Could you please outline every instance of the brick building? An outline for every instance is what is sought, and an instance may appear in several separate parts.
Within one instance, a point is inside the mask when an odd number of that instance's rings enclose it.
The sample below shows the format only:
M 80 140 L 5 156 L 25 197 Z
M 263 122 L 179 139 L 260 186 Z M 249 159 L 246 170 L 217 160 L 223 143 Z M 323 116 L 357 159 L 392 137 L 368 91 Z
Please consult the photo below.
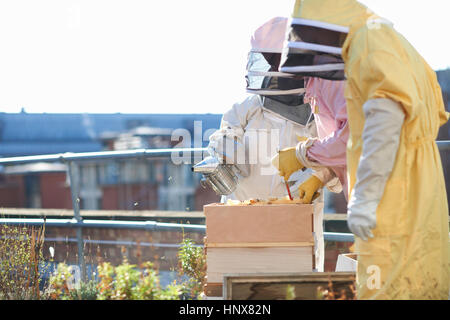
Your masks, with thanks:
M 185 130 L 191 137 L 198 136 L 203 137 L 202 146 L 207 144 L 208 129 L 213 130 L 219 126 L 221 115 L 154 115 L 132 114 L 29 114 L 25 113 L 11 114 L 0 114 L 0 157 L 23 156 L 70 152 L 90 152 L 110 150 L 169 148 L 179 145 L 181 140 L 173 139 L 172 134 L 176 129 Z M 147 160 L 143 159 L 131 159 L 126 161 L 108 160 L 93 162 L 84 162 L 80 164 L 80 204 L 82 209 L 129 210 L 178 210 L 183 211 L 202 210 L 203 204 L 220 200 L 210 189 L 199 192 L 200 175 L 193 175 L 189 164 L 181 165 L 174 164 L 170 159 Z M 66 165 L 57 163 L 39 163 L 0 168 L 0 207 L 43 208 L 72 208 L 69 180 Z M 182 147 L 194 147 L 194 140 L 182 142 Z

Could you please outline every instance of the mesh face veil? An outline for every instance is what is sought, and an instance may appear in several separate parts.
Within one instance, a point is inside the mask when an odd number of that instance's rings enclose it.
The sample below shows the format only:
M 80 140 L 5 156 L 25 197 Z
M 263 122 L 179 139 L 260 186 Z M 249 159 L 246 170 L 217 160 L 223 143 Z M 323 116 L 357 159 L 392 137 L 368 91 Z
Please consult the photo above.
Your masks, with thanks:
M 292 18 L 289 23 L 289 27 L 286 45 L 283 52 L 280 65 L 280 71 L 301 76 L 319 77 L 330 80 L 345 80 L 344 69 L 344 63 L 342 57 L 342 46 L 348 33 L 347 27 L 311 20 L 299 18 Z
M 298 97 L 304 93 L 304 82 L 302 77 L 278 71 L 281 58 L 286 31 L 287 22 L 287 18 L 277 17 L 264 24 L 254 34 L 251 40 L 252 48 L 248 56 L 247 71 L 246 79 L 247 85 L 247 92 L 264 96 L 269 96 L 274 100 L 295 103 L 294 105 L 298 105 L 300 100 Z M 288 96 L 289 94 L 296 97 L 285 98 L 279 98 L 282 96 Z

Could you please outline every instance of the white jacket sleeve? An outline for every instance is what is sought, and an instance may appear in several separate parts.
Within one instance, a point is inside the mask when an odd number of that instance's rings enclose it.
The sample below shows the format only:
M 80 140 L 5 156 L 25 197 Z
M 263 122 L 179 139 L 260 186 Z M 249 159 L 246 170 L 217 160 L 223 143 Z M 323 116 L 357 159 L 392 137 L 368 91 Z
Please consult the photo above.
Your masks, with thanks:
M 243 135 L 249 120 L 256 114 L 261 111 L 260 97 L 254 95 L 250 96 L 241 103 L 234 104 L 232 108 L 223 115 L 220 128 L 222 130 L 234 130 L 235 134 Z
M 348 206 L 348 224 L 351 231 L 365 240 L 371 234 L 370 230 L 376 227 L 376 210 L 383 195 L 385 186 L 393 167 L 398 149 L 401 131 L 405 115 L 401 105 L 396 102 L 389 99 L 373 99 L 367 101 L 363 107 L 365 118 L 365 123 L 362 135 L 363 146 L 356 177 L 356 182 L 351 194 Z
M 258 112 L 261 112 L 261 105 L 258 96 L 250 96 L 241 103 L 234 104 L 232 108 L 223 115 L 221 122 L 220 128 L 209 137 L 209 141 L 208 150 L 211 155 L 230 164 L 233 164 L 245 166 L 246 149 L 244 138 L 246 128 L 250 119 L 255 116 Z

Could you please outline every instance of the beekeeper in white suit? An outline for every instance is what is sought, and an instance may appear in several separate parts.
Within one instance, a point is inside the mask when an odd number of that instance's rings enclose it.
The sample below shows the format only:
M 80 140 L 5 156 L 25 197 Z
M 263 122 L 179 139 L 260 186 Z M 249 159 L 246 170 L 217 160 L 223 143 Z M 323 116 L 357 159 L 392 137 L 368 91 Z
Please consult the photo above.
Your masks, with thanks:
M 283 197 L 288 194 L 284 180 L 271 164 L 271 159 L 279 150 L 296 145 L 299 137 L 316 137 L 316 130 L 310 106 L 303 103 L 303 95 L 304 91 L 303 80 L 296 79 L 290 75 L 277 72 L 281 56 L 286 29 L 287 18 L 275 17 L 257 29 L 251 39 L 251 50 L 249 54 L 247 68 L 247 92 L 251 94 L 242 103 L 237 103 L 223 115 L 220 127 L 210 138 L 208 149 L 211 155 L 230 164 L 235 164 L 241 171 L 241 175 L 234 193 L 222 197 L 222 202 L 230 200 L 266 199 L 277 197 Z M 314 203 L 316 207 L 316 213 L 314 218 L 316 270 L 323 271 L 324 258 L 323 221 L 323 194 Z M 289 181 L 292 197 L 298 196 L 297 190 L 300 184 L 312 174 L 311 168 L 304 172 L 299 171 L 291 175 Z M 333 179 L 330 184 L 336 183 L 338 179 Z

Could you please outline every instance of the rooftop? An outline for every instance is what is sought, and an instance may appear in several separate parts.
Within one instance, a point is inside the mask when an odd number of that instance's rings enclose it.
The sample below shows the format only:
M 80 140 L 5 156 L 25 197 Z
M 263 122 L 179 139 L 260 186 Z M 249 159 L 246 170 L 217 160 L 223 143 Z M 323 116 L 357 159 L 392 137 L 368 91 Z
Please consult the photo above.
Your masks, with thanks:
M 201 121 L 202 133 L 209 129 L 219 128 L 221 118 L 221 114 L 123 114 L 119 113 L 113 114 L 74 114 L 0 113 L 0 156 L 3 157 L 71 152 L 91 152 L 103 150 L 102 140 L 128 132 L 139 136 L 170 135 L 173 129 L 183 128 L 189 130 L 192 134 L 194 130 L 194 122 Z

